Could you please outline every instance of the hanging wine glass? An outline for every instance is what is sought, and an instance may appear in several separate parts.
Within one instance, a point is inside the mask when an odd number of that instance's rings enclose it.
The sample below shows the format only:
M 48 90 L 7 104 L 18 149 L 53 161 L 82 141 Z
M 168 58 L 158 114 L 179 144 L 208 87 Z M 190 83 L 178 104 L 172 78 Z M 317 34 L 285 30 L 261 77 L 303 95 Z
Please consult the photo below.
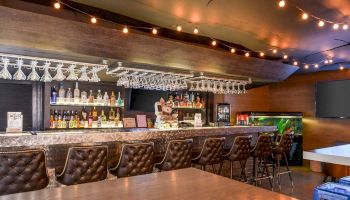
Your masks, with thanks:
M 69 74 L 67 78 L 65 79 L 67 80 L 74 81 L 78 80 L 78 77 L 76 73 L 75 74 L 75 69 L 76 65 L 70 65 L 68 69 L 69 70 Z
M 12 75 L 11 74 L 8 70 L 8 66 L 10 61 L 8 58 L 2 58 L 3 68 L 0 72 L 0 79 L 12 79 Z
M 97 74 L 98 70 L 98 68 L 94 67 L 93 67 L 92 71 L 92 75 L 89 81 L 92 82 L 100 82 L 100 79 Z
M 243 84 L 243 94 L 246 94 L 247 92 L 246 88 L 246 84 Z
M 40 76 L 39 75 L 36 71 L 37 64 L 38 62 L 34 60 L 32 60 L 30 66 L 31 66 L 31 70 L 32 70 L 30 74 L 28 75 L 27 80 L 34 81 L 38 81 L 40 80 Z
M 51 63 L 47 62 L 44 64 L 44 73 L 40 80 L 40 81 L 45 82 L 50 82 L 52 81 L 52 77 L 49 72 L 49 68 Z
M 14 75 L 13 78 L 15 80 L 26 80 L 26 76 L 23 72 L 22 70 L 23 60 L 19 59 L 17 61 L 17 65 L 18 69 Z
M 58 81 L 63 81 L 66 77 L 63 72 L 62 67 L 63 69 L 63 64 L 61 63 L 59 64 L 57 64 L 56 69 L 57 67 L 57 72 L 55 76 L 54 75 L 53 80 Z
M 87 74 L 87 68 L 88 67 L 85 66 L 81 67 L 80 72 L 81 70 L 81 75 L 78 80 L 81 81 L 89 81 L 89 78 Z

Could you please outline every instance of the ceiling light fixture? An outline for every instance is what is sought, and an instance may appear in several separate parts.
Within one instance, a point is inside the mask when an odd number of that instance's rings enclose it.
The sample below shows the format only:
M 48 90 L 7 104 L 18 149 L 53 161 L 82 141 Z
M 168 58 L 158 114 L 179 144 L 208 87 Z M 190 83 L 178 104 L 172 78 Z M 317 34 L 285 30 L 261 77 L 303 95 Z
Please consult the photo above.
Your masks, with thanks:
M 339 69 L 342 70 L 345 68 L 342 66 L 341 65 Z
M 320 20 L 318 23 L 319 28 L 320 27 L 324 27 L 325 23 L 323 20 Z
M 176 30 L 180 32 L 181 30 L 182 32 L 182 27 L 179 25 L 177 25 L 176 28 Z
M 127 34 L 128 33 L 128 29 L 127 26 L 125 26 L 122 31 L 123 31 L 124 34 Z
M 193 32 L 195 33 L 193 34 L 198 34 L 199 32 L 198 28 L 196 27 Z
M 59 2 L 55 2 L 57 3 L 54 3 L 54 8 L 56 9 L 60 9 L 61 6 Z
M 274 48 L 272 52 L 275 54 L 278 52 L 276 48 Z
M 306 64 L 304 67 L 306 69 L 310 68 L 308 67 L 310 66 Z
M 317 64 L 315 64 L 314 67 L 317 68 L 320 66 Z
M 280 0 L 278 4 L 280 8 L 281 6 L 281 8 L 285 7 L 286 3 L 285 0 Z
M 346 24 L 344 24 L 342 28 L 344 29 L 342 30 L 347 30 L 348 29 L 348 25 Z
M 218 43 L 214 40 L 211 42 L 212 46 L 216 46 L 217 44 Z
M 333 28 L 334 30 L 338 30 L 339 28 L 339 26 L 336 22 L 334 25 L 333 23 Z
M 231 48 L 230 52 L 233 53 L 235 53 L 236 50 L 233 48 Z
M 152 29 L 152 34 L 156 35 L 158 32 L 159 31 L 155 28 Z
M 249 51 L 248 53 L 247 51 L 245 54 L 245 57 L 249 57 L 250 55 Z
M 297 60 L 296 62 L 295 60 L 293 63 L 294 66 L 297 66 L 298 64 Z
M 288 59 L 288 55 L 284 55 L 283 57 L 284 59 Z
M 260 57 L 264 57 L 265 53 L 264 55 L 264 52 L 260 52 Z
M 97 19 L 94 17 L 92 17 L 90 21 L 92 21 L 90 22 L 94 24 L 97 23 Z
M 309 16 L 307 13 L 303 13 L 302 15 L 302 19 L 305 20 L 307 20 Z

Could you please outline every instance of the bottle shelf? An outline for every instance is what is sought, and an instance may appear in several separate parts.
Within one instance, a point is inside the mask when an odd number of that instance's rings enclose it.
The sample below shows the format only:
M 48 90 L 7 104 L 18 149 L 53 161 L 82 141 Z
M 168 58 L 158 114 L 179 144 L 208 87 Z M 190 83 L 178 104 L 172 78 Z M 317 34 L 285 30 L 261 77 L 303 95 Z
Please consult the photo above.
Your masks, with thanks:
M 53 106 L 78 106 L 95 107 L 111 107 L 122 108 L 125 106 L 123 105 L 115 105 L 100 103 L 89 103 L 73 102 L 58 102 L 54 103 L 50 102 L 50 105 Z
M 203 108 L 189 107 L 173 107 L 173 109 L 177 109 L 190 110 L 204 110 L 207 108 Z

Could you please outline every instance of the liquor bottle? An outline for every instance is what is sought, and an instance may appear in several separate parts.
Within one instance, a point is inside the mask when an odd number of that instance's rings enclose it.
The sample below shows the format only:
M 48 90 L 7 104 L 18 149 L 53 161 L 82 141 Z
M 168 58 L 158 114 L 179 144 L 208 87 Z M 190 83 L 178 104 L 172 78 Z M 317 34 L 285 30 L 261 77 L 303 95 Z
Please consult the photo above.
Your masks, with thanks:
M 88 103 L 94 103 L 94 98 L 92 90 L 90 90 L 89 98 L 88 99 Z
M 73 97 L 72 93 L 71 88 L 68 88 L 68 90 L 66 94 L 66 101 L 69 102 L 73 102 Z
M 179 107 L 180 105 L 179 106 L 180 102 L 180 98 L 177 92 L 175 94 L 174 103 L 174 107 Z
M 54 127 L 52 128 L 58 128 L 58 111 L 56 110 L 54 110 Z
M 115 112 L 113 108 L 111 106 L 109 113 L 109 121 L 114 121 L 115 117 Z
M 97 121 L 98 117 L 98 113 L 96 107 L 93 107 L 92 113 L 93 121 Z
M 110 105 L 112 106 L 116 106 L 116 97 L 114 93 L 114 91 L 112 91 L 110 98 Z
M 75 116 L 76 128 L 80 128 L 80 118 L 78 112 L 79 111 L 75 111 Z
M 69 128 L 76 128 L 76 123 L 75 112 L 72 110 L 70 115 Z
M 57 102 L 57 92 L 55 88 L 55 87 L 54 85 L 51 89 L 51 93 L 50 98 L 51 104 L 56 104 Z
M 116 109 L 116 114 L 115 121 L 118 122 L 120 121 L 120 117 L 119 108 Z
M 65 100 L 65 90 L 63 86 L 63 84 L 61 81 L 60 86 L 59 93 L 58 94 L 58 98 L 59 96 L 58 102 L 64 102 Z
M 100 115 L 101 118 L 102 123 L 103 122 L 107 121 L 107 118 L 105 114 L 103 108 L 101 111 L 101 117 Z
M 123 107 L 123 101 L 120 96 L 120 92 L 118 92 L 117 106 L 121 107 L 122 105 Z
M 70 117 L 70 112 L 69 109 L 66 113 L 66 122 L 65 120 L 66 123 L 65 128 L 71 128 L 69 127 L 70 125 L 70 121 L 71 115 Z
M 87 96 L 87 92 L 86 91 L 82 91 L 81 94 L 81 103 L 87 103 L 88 101 Z
M 78 83 L 77 81 L 75 86 L 74 93 L 74 101 L 75 103 L 79 103 L 80 99 L 80 91 L 78 87 Z
M 85 106 L 84 106 L 81 112 L 82 118 L 83 121 L 87 121 L 87 112 L 85 108 Z
M 105 92 L 103 97 L 103 101 L 104 105 L 108 105 L 109 103 L 109 97 L 107 92 Z
M 92 112 L 90 110 L 88 118 L 88 128 L 92 128 L 92 124 L 93 120 Z
M 60 123 L 62 123 L 61 119 L 62 121 L 61 111 L 58 111 L 57 118 L 57 126 L 56 124 L 57 128 L 62 128 L 62 124 Z
M 189 100 L 192 107 L 196 107 L 194 106 L 195 98 L 194 94 L 192 91 L 190 95 L 190 100 Z
M 97 127 L 100 128 L 101 128 L 102 124 L 101 116 L 98 116 L 97 123 Z
M 54 114 L 53 110 L 50 110 L 50 128 L 54 128 Z
M 101 90 L 98 90 L 97 97 L 97 103 L 100 103 L 98 104 L 103 103 L 103 98 L 101 92 Z

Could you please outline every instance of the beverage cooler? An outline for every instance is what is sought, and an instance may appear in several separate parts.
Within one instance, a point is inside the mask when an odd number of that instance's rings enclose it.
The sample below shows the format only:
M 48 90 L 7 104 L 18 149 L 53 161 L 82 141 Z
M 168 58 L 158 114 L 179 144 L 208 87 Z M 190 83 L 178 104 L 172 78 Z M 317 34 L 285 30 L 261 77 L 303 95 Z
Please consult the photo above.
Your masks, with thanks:
M 237 114 L 237 118 L 236 125 L 259 126 L 276 126 L 278 130 L 278 135 L 282 134 L 286 131 L 294 131 L 294 140 L 292 144 L 291 152 L 287 155 L 288 159 L 289 165 L 296 166 L 302 165 L 302 134 L 303 130 L 302 117 L 302 113 L 298 112 L 242 112 Z
M 224 103 L 218 103 L 216 109 L 217 112 L 216 117 L 216 121 L 219 123 L 223 123 L 223 124 L 228 126 L 229 124 L 230 126 L 230 104 Z

